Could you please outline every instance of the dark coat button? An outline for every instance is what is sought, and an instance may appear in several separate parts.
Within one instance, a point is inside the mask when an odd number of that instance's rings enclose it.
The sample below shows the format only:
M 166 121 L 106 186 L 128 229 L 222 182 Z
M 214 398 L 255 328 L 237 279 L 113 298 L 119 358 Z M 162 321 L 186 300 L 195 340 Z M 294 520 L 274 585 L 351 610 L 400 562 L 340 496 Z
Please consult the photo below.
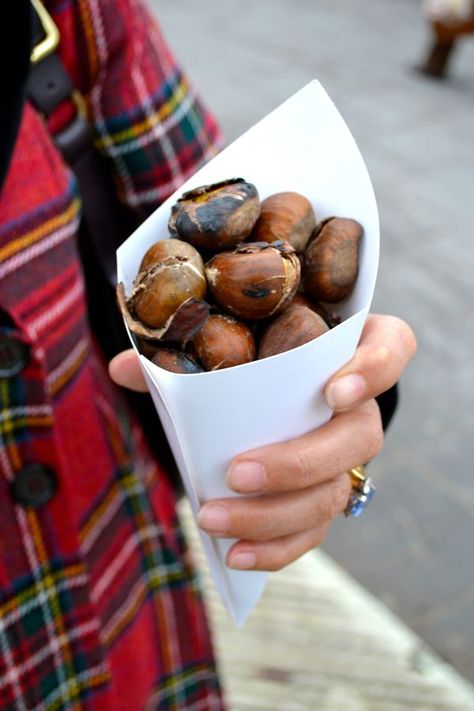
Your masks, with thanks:
M 15 376 L 24 368 L 28 361 L 29 357 L 29 350 L 26 344 L 11 336 L 4 334 L 0 334 L 0 377 L 7 378 Z
M 34 463 L 26 466 L 22 469 L 18 471 L 12 484 L 11 492 L 13 497 L 16 502 L 25 507 L 36 508 L 49 502 L 54 496 L 58 487 L 57 477 L 54 471 L 43 465 L 38 463 Z

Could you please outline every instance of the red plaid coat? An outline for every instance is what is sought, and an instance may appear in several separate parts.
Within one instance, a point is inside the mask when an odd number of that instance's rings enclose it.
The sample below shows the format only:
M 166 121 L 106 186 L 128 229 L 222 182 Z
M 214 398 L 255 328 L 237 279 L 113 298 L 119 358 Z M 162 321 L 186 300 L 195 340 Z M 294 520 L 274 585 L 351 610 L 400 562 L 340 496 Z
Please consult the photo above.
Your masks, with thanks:
M 155 709 L 207 711 L 222 709 L 205 615 L 176 521 L 174 497 L 159 465 L 149 454 L 139 429 L 131 420 L 122 396 L 107 377 L 106 365 L 91 337 L 77 237 L 82 207 L 75 182 L 48 133 L 67 121 L 72 107 L 65 105 L 51 119 L 49 129 L 31 105 L 26 103 L 10 168 L 0 198 L 0 465 L 0 709 L 47 711 L 88 709 L 109 711 Z M 76 85 L 84 92 L 97 135 L 97 146 L 109 160 L 120 198 L 132 209 L 147 214 L 214 152 L 218 133 L 212 118 L 204 111 L 140 0 L 50 0 L 46 5 L 61 30 L 60 54 Z

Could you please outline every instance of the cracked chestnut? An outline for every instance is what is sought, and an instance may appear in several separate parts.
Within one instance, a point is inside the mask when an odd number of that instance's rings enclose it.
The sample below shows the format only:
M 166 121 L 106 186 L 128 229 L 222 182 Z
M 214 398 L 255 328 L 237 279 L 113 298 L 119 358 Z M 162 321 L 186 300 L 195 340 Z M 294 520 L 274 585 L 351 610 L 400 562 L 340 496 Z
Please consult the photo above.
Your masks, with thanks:
M 172 236 L 183 240 L 208 253 L 230 248 L 247 239 L 260 213 L 260 201 L 256 187 L 240 178 L 236 178 L 209 185 L 206 185 L 184 193 L 173 207 L 168 227 Z
M 210 291 L 215 300 L 224 311 L 243 319 L 264 319 L 281 312 L 297 291 L 300 280 L 300 264 L 294 249 L 286 243 L 278 242 L 270 244 L 262 242 L 243 244 L 233 250 L 217 254 L 206 264 L 205 271 Z
M 261 202 L 261 211 L 251 236 L 252 241 L 265 241 L 270 243 L 279 240 L 285 241 L 291 244 L 297 253 L 303 252 L 316 226 L 315 215 L 311 204 L 305 196 L 295 192 L 280 192 L 270 196 Z
M 192 350 L 207 371 L 222 369 L 247 363 L 256 359 L 256 345 L 252 331 L 247 325 L 226 314 L 211 314 L 204 325 L 190 343 Z
M 134 282 L 134 288 L 128 300 L 129 308 L 142 323 L 153 328 L 163 327 L 169 318 L 174 314 L 184 301 L 192 297 L 198 299 L 203 298 L 206 292 L 206 283 L 202 260 L 198 252 L 194 250 L 193 258 L 175 255 L 175 246 L 171 240 L 162 240 L 163 247 L 156 259 L 148 260 L 146 254 L 143 261 L 148 265 L 145 269 L 140 271 Z
M 198 252 L 190 245 L 183 246 L 178 240 L 167 239 L 160 242 L 149 249 L 143 258 L 142 267 L 134 281 L 134 287 L 128 299 L 125 295 L 123 284 L 117 286 L 117 296 L 119 305 L 130 329 L 134 334 L 147 340 L 166 340 L 184 343 L 191 338 L 202 325 L 209 313 L 209 307 L 203 300 L 207 290 L 203 261 Z
M 303 264 L 303 291 L 314 300 L 330 303 L 336 303 L 342 301 L 351 295 L 357 278 L 359 266 L 359 250 L 363 229 L 361 225 L 355 220 L 347 218 L 332 217 L 319 224 L 304 253 Z

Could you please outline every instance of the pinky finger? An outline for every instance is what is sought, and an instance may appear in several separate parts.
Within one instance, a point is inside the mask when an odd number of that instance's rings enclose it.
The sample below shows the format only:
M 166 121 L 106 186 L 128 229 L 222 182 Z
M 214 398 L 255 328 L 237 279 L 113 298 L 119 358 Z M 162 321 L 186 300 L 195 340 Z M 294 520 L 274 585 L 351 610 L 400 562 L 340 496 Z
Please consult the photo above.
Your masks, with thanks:
M 294 534 L 269 541 L 256 543 L 242 540 L 234 544 L 228 552 L 226 562 L 228 567 L 241 570 L 259 570 L 273 572 L 281 569 L 294 561 L 308 551 L 320 545 L 325 538 L 330 522 L 324 522 L 317 527 Z

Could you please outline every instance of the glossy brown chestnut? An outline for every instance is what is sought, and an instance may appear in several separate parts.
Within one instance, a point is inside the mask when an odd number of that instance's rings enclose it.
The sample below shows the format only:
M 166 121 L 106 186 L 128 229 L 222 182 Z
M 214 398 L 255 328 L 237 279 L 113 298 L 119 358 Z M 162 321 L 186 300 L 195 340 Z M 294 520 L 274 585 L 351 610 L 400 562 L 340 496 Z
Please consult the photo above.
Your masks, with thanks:
M 297 253 L 303 252 L 316 226 L 315 215 L 311 204 L 307 198 L 297 192 L 282 192 L 271 195 L 262 201 L 260 215 L 251 234 L 251 241 L 265 241 L 271 243 L 278 240 L 286 241 L 291 244 Z
M 311 309 L 321 317 L 327 324 L 330 329 L 341 323 L 341 318 L 337 313 L 328 311 L 321 303 L 312 301 L 300 292 L 294 296 L 288 307 L 295 305 L 305 306 Z
M 166 370 L 179 374 L 189 374 L 203 372 L 203 368 L 190 356 L 178 350 L 167 348 L 159 348 L 150 359 L 156 365 Z
M 193 339 L 190 345 L 193 351 L 207 371 L 221 369 L 239 365 L 253 361 L 256 357 L 256 346 L 254 337 L 251 330 L 248 326 L 229 315 L 223 314 L 211 314 L 204 325 Z
M 363 230 L 362 226 L 353 219 L 333 217 L 322 222 L 318 226 L 305 251 L 303 262 L 303 288 L 305 293 L 315 300 L 330 303 L 337 303 L 349 297 L 353 290 L 357 278 L 359 265 L 359 248 Z
M 260 213 L 260 202 L 257 190 L 254 185 L 240 178 L 236 178 L 200 187 L 184 193 L 173 207 L 168 227 L 172 236 L 183 240 L 208 253 L 230 248 L 243 241 L 248 237 Z
M 202 299 L 205 295 L 207 288 L 202 260 L 197 250 L 188 245 L 193 252 L 193 257 L 176 255 L 176 240 L 164 240 L 152 248 L 156 257 L 154 261 L 148 251 L 143 260 L 147 266 L 144 270 L 140 271 L 134 282 L 134 288 L 127 302 L 130 312 L 145 325 L 156 329 L 164 326 L 168 320 L 188 298 Z
M 293 349 L 316 338 L 330 329 L 324 320 L 310 308 L 296 304 L 289 307 L 272 322 L 263 333 L 258 350 L 258 358 L 261 359 Z
M 216 301 L 224 311 L 244 319 L 263 319 L 280 312 L 296 293 L 300 280 L 300 264 L 294 249 L 286 243 L 278 242 L 270 244 L 261 242 L 243 244 L 232 251 L 223 252 L 214 256 L 206 265 L 205 270 L 210 291 Z

